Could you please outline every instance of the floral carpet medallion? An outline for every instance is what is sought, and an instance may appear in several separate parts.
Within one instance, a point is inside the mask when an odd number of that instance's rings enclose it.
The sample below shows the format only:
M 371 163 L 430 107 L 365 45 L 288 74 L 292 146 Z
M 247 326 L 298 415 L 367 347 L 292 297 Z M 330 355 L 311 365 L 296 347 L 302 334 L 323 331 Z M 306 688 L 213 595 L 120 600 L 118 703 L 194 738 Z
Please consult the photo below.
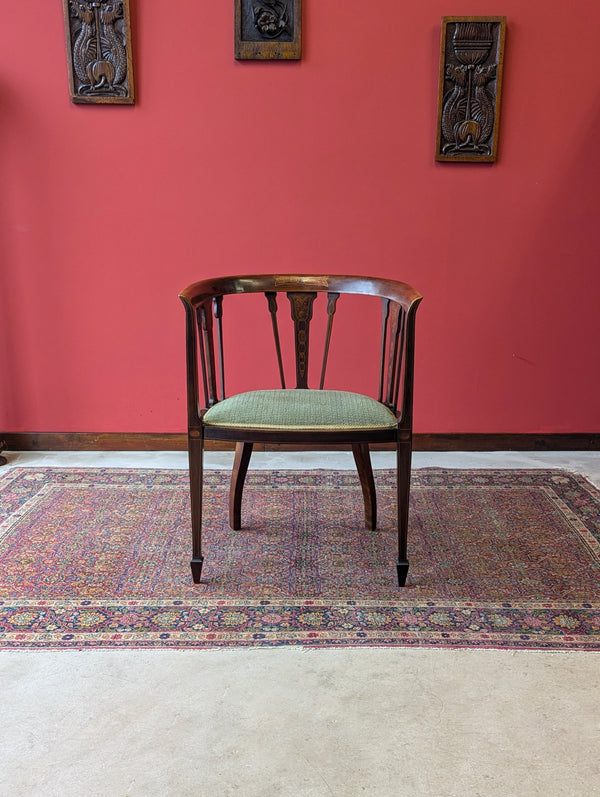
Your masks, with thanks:
M 0 473 L 0 648 L 200 648 L 291 645 L 320 646 L 398 646 L 600 650 L 600 492 L 582 477 L 555 470 L 511 471 L 417 470 L 413 472 L 409 544 L 410 571 L 405 589 L 396 584 L 395 480 L 393 472 L 376 471 L 379 523 L 377 531 L 364 530 L 361 486 L 354 471 L 250 471 L 242 505 L 242 530 L 233 532 L 227 524 L 229 472 L 207 471 L 205 488 L 204 565 L 202 584 L 193 585 L 189 569 L 190 533 L 187 471 L 43 468 L 13 468 Z

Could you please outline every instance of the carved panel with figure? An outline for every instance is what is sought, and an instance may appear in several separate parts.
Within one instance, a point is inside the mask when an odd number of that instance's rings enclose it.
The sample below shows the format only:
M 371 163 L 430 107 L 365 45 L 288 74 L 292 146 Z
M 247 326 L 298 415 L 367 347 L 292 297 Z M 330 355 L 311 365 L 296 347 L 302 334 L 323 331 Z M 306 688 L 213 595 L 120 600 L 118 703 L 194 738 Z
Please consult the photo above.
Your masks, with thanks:
M 63 0 L 71 101 L 78 103 L 111 103 L 134 104 L 134 90 L 129 9 L 129 0 Z
M 436 161 L 494 162 L 497 156 L 504 45 L 506 22 L 505 17 L 443 17 L 442 25 L 436 153 Z
M 301 58 L 301 0 L 235 0 L 235 44 L 234 51 L 236 59 L 281 60 L 297 60 Z

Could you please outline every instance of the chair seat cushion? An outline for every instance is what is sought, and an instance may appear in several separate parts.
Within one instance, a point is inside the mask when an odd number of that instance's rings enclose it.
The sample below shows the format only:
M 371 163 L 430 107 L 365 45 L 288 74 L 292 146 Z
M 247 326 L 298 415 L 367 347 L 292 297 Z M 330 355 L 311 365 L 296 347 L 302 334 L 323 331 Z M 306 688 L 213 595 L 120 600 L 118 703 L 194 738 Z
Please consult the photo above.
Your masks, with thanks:
M 299 389 L 281 389 L 277 390 L 257 390 L 234 395 L 217 403 L 204 414 L 203 423 L 207 426 L 264 430 L 321 431 L 343 431 L 383 429 L 392 428 L 398 424 L 394 413 L 383 404 L 370 397 L 348 391 Z

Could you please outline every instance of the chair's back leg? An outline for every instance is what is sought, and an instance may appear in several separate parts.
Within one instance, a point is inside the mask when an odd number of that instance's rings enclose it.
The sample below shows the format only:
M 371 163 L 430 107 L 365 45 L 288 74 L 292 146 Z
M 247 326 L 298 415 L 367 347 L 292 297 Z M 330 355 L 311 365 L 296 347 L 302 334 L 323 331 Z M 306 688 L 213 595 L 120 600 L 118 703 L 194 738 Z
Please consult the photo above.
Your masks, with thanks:
M 377 516 L 376 493 L 368 443 L 356 443 L 352 445 L 352 450 L 361 484 L 363 494 L 365 515 L 365 527 L 370 530 L 375 530 L 377 523 Z
M 233 470 L 231 479 L 229 509 L 229 525 L 234 530 L 239 530 L 241 527 L 241 506 L 244 483 L 248 468 L 253 448 L 253 442 L 237 442 L 236 446 Z

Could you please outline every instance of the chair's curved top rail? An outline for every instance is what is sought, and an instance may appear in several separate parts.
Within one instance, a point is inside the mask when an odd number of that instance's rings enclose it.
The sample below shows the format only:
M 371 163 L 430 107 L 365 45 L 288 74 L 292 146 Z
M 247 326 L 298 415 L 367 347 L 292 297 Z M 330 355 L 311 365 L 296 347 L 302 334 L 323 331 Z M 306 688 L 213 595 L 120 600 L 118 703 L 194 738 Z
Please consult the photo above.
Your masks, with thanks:
M 227 276 L 207 279 L 189 285 L 179 295 L 182 300 L 195 307 L 215 296 L 244 293 L 263 292 L 286 292 L 303 291 L 334 292 L 376 296 L 388 299 L 401 305 L 407 310 L 422 299 L 421 294 L 408 284 L 394 280 L 365 276 L 332 275 L 324 274 L 260 274 L 256 275 Z

